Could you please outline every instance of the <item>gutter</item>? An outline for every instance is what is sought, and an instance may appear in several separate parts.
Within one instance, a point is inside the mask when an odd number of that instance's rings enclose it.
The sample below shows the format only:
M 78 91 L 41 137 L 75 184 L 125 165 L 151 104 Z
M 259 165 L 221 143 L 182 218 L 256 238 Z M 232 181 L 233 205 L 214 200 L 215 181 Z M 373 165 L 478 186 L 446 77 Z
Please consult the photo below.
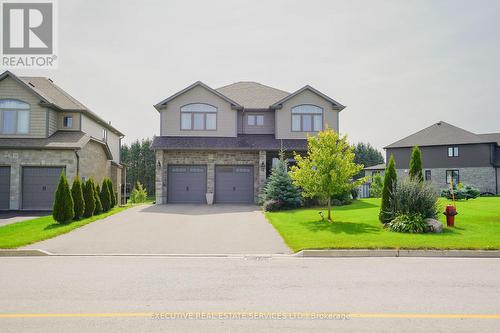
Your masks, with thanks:
M 76 174 L 78 178 L 79 177 L 80 161 L 80 157 L 77 150 L 74 151 L 76 157 L 77 163 L 77 170 Z

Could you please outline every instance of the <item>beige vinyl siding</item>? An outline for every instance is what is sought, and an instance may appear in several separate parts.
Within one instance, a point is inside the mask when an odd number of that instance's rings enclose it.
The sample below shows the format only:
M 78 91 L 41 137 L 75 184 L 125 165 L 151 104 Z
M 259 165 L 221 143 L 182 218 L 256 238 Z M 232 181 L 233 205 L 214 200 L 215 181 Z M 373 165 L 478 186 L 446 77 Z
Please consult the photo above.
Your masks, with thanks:
M 203 136 L 226 137 L 233 137 L 237 136 L 237 111 L 232 109 L 228 102 L 201 86 L 197 86 L 192 89 L 184 93 L 172 100 L 168 102 L 166 109 L 161 109 L 160 114 L 160 131 L 162 136 Z M 193 103 L 204 103 L 209 104 L 217 108 L 217 119 L 216 130 L 180 130 L 180 107 Z
M 283 103 L 283 107 L 275 111 L 276 129 L 276 139 L 302 139 L 307 137 L 307 135 L 313 135 L 317 132 L 293 132 L 291 129 L 292 122 L 291 113 L 291 108 L 298 105 L 309 104 L 317 106 L 323 109 L 323 129 L 327 127 L 333 129 L 338 132 L 339 128 L 338 119 L 338 111 L 332 109 L 332 103 L 331 103 L 309 90 L 306 90 Z
M 275 126 L 275 114 L 274 110 L 265 110 L 261 111 L 238 111 L 238 134 L 274 134 Z M 262 126 L 254 126 L 248 125 L 248 115 L 264 115 L 264 122 Z
M 120 163 L 120 137 L 114 133 L 108 130 L 107 139 L 108 146 L 111 152 L 113 157 L 113 161 L 117 163 Z
M 29 133 L 20 135 L 14 134 L 2 135 L 0 131 L 0 137 L 36 137 L 38 138 L 47 136 L 47 114 L 50 110 L 39 105 L 40 99 L 25 87 L 10 77 L 7 77 L 0 82 L 0 99 L 16 99 L 30 104 Z
M 96 122 L 87 116 L 81 114 L 81 130 L 85 133 L 100 141 L 104 141 L 103 134 L 103 130 L 105 127 Z M 112 132 L 108 128 L 107 133 L 107 143 L 113 157 L 113 161 L 119 163 L 120 137 L 116 134 Z
M 59 130 L 80 130 L 80 113 L 72 112 L 59 112 L 58 115 L 58 121 L 57 125 Z M 63 121 L 65 116 L 69 116 L 73 117 L 72 124 L 72 128 L 68 128 L 64 127 Z
M 58 112 L 54 110 L 48 110 L 48 136 L 50 136 L 55 133 L 58 129 Z

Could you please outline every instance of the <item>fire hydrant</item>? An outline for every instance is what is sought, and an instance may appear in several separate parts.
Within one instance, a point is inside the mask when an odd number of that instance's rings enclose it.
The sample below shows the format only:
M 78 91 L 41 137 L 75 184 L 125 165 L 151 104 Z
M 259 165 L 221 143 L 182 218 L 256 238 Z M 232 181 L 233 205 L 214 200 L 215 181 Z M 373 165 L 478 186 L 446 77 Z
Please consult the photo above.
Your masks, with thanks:
M 456 207 L 452 205 L 447 205 L 444 213 L 442 213 L 446 216 L 447 224 L 448 227 L 454 227 L 455 217 L 458 213 L 456 210 Z

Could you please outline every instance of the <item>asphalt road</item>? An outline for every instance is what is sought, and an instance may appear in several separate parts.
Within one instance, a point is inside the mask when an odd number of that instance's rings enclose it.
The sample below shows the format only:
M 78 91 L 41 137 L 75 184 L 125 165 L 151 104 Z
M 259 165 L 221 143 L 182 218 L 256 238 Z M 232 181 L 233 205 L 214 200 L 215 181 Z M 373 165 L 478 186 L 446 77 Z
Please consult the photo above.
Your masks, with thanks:
M 236 258 L 103 257 L 26 257 L 22 258 L 0 258 L 0 332 L 190 332 L 194 331 L 241 332 L 323 331 L 372 332 L 500 332 L 500 259 L 406 258 L 260 258 L 256 257 Z M 285 312 L 294 312 L 296 317 L 327 312 L 346 314 L 348 319 L 283 319 Z M 236 312 L 256 313 L 261 317 L 274 315 L 274 319 L 238 319 Z M 178 312 L 177 316 L 199 315 L 203 313 L 216 319 L 171 319 L 171 312 Z M 206 312 L 225 312 L 218 316 Z

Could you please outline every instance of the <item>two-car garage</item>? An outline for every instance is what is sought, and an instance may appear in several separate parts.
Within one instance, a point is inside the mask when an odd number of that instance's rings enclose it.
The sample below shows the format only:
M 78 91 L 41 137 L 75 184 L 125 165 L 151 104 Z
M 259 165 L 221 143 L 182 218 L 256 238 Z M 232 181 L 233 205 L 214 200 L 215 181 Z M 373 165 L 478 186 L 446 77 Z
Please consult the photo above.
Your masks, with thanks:
M 214 203 L 254 203 L 254 167 L 250 165 L 215 165 L 214 176 Z M 169 165 L 167 169 L 167 193 L 168 203 L 206 203 L 207 183 L 207 178 L 208 174 L 206 165 Z

